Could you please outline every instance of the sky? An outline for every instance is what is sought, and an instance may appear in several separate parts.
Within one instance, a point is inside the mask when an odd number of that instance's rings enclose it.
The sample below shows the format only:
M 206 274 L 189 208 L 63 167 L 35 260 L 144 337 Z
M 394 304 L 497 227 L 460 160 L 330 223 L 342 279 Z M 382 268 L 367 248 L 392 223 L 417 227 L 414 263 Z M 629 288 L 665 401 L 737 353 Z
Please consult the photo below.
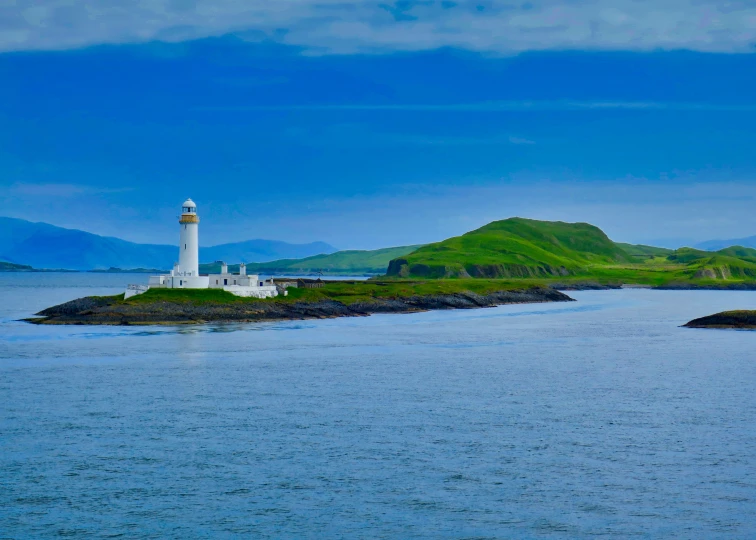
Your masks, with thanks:
M 593 0 L 352 2 L 343 0 L 0 0 L 0 215 L 45 222 L 139 242 L 174 243 L 181 202 L 188 196 L 198 202 L 203 246 L 259 238 L 298 242 L 325 241 L 343 249 L 366 249 L 437 241 L 510 216 L 594 223 L 614 240 L 676 247 L 713 239 L 756 235 L 756 0 Z

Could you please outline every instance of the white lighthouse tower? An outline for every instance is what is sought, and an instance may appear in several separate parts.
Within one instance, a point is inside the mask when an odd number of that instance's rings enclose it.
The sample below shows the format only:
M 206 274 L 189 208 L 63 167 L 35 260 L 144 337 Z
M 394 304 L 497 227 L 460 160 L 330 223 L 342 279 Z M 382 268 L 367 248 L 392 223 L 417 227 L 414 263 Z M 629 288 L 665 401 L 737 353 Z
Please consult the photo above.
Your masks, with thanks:
M 196 204 L 191 199 L 187 199 L 182 206 L 182 212 L 179 222 L 180 226 L 179 263 L 179 272 L 181 276 L 190 277 L 194 277 L 199 276 L 199 255 L 198 230 L 199 218 L 197 214 Z
M 199 219 L 196 205 L 191 199 L 187 199 L 182 206 L 182 213 L 179 219 L 180 231 L 179 259 L 170 274 L 154 276 L 149 276 L 149 288 L 184 288 L 201 289 L 209 287 L 209 276 L 199 274 L 199 253 L 198 230 Z M 131 294 L 127 291 L 127 295 L 139 294 L 137 292 Z
M 221 273 L 200 275 L 199 270 L 199 253 L 198 230 L 199 220 L 196 204 L 188 198 L 182 205 L 182 212 L 179 220 L 180 232 L 179 259 L 170 274 L 150 276 L 148 286 L 140 285 L 128 285 L 124 298 L 140 294 L 151 288 L 220 289 L 240 297 L 269 298 L 279 296 L 278 288 L 273 279 L 261 280 L 257 274 L 247 274 L 246 266 L 242 261 L 238 273 L 229 272 L 228 264 L 221 263 Z

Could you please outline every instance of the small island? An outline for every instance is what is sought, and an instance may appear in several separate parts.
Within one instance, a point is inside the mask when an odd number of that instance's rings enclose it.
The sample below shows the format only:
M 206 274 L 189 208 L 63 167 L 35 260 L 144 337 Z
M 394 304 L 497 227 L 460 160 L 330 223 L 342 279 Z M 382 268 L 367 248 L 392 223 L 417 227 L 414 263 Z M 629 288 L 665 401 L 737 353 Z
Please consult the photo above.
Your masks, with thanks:
M 432 310 L 481 308 L 512 304 L 574 301 L 568 295 L 549 287 L 501 280 L 430 280 L 426 281 L 328 281 L 318 288 L 287 288 L 287 294 L 271 298 L 240 297 L 223 290 L 213 289 L 151 289 L 141 294 L 127 298 L 123 294 L 105 297 L 85 297 L 43 310 L 26 321 L 37 324 L 100 325 L 167 325 L 215 322 L 243 322 L 315 319 L 362 316 L 378 313 L 408 313 Z
M 219 261 L 199 266 L 199 216 L 195 202 L 188 199 L 180 206 L 178 260 L 169 272 L 149 276 L 147 284 L 128 285 L 123 295 L 82 298 L 43 310 L 27 321 L 39 324 L 182 324 L 224 321 L 288 320 L 370 315 L 374 313 L 404 313 L 438 309 L 457 309 L 490 307 L 505 304 L 566 301 L 573 300 L 562 291 L 630 288 L 680 289 L 756 290 L 756 249 L 735 246 L 711 253 L 689 248 L 674 250 L 613 242 L 601 229 L 586 223 L 549 222 L 518 218 L 496 221 L 461 236 L 426 245 L 389 248 L 383 250 L 341 252 L 307 259 L 232 265 Z M 259 272 L 270 269 L 307 271 L 314 268 L 375 270 L 386 264 L 385 274 L 365 281 L 329 281 L 263 277 Z M 749 328 L 754 322 L 739 311 L 724 320 L 695 320 L 687 326 Z
M 736 310 L 723 312 L 695 319 L 682 326 L 689 328 L 722 329 L 731 329 L 756 330 L 756 311 L 750 310 Z

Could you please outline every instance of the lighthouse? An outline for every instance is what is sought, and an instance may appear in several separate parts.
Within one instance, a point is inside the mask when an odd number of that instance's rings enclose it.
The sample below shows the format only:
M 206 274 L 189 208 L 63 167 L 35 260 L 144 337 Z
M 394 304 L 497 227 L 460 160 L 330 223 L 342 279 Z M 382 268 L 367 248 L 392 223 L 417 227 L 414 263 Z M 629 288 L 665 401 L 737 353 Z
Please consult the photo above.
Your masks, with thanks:
M 278 287 L 272 278 L 266 280 L 255 274 L 247 274 L 245 262 L 240 262 L 238 273 L 229 272 L 229 266 L 221 262 L 220 274 L 199 274 L 199 253 L 198 230 L 199 220 L 196 204 L 188 198 L 182 205 L 182 211 L 179 220 L 180 231 L 179 244 L 179 258 L 172 271 L 168 274 L 150 276 L 148 285 L 128 285 L 124 298 L 140 294 L 151 288 L 186 289 L 220 289 L 237 296 L 260 298 L 270 298 L 278 296 Z
M 180 275 L 188 277 L 194 277 L 199 276 L 199 254 L 198 231 L 199 218 L 197 214 L 196 204 L 191 199 L 187 199 L 182 206 L 182 213 L 179 219 L 180 228 L 179 261 L 179 271 Z
M 182 212 L 179 218 L 180 233 L 179 242 L 179 255 L 178 260 L 170 274 L 150 276 L 148 288 L 179 288 L 204 289 L 209 287 L 209 276 L 199 274 L 199 253 L 198 230 L 199 219 L 196 205 L 191 199 L 187 199 L 182 205 Z

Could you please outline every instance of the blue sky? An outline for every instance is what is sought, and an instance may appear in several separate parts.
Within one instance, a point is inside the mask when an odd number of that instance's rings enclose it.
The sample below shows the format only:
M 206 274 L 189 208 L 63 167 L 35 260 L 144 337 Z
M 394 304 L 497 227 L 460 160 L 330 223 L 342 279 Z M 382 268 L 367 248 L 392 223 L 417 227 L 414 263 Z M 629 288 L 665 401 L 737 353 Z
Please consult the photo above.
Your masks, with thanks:
M 226 0 L 144 0 L 136 9 L 128 1 L 17 1 L 0 7 L 0 214 L 73 227 L 138 241 L 175 242 L 175 215 L 182 200 L 190 195 L 200 206 L 203 245 L 261 237 L 299 242 L 322 240 L 343 248 L 372 248 L 437 240 L 513 215 L 595 223 L 616 240 L 671 245 L 756 234 L 753 210 L 756 197 L 756 6 L 751 2 L 686 1 L 396 2 L 392 4 L 294 0 L 278 3 Z

